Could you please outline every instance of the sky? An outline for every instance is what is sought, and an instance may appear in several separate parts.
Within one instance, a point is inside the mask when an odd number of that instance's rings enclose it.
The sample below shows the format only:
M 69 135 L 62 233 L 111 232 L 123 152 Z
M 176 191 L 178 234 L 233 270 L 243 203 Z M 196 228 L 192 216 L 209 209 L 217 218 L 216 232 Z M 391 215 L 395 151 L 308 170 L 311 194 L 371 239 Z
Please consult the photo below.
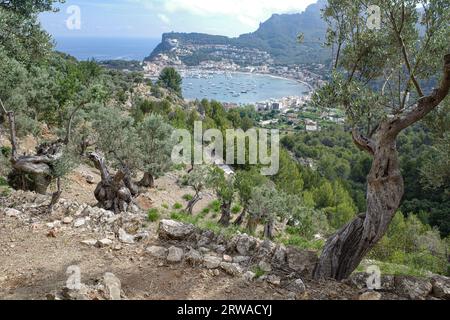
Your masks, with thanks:
M 47 13 L 41 14 L 40 19 L 45 29 L 56 37 L 130 37 L 159 39 L 164 32 L 198 32 L 236 37 L 241 34 L 255 31 L 261 22 L 266 21 L 273 13 L 291 13 L 302 12 L 308 5 L 318 0 L 66 0 L 65 4 L 59 5 L 60 11 L 56 13 Z

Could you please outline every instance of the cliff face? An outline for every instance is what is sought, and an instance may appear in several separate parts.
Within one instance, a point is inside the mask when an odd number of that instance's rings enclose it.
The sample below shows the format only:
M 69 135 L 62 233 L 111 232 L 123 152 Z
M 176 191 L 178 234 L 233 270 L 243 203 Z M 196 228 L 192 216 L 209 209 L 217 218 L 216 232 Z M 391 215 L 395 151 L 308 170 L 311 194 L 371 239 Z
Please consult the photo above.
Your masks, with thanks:
M 211 46 L 227 46 L 231 49 L 254 50 L 268 53 L 276 64 L 293 64 L 313 62 L 324 63 L 330 58 L 330 51 L 321 45 L 324 43 L 327 25 L 321 18 L 321 10 L 326 6 L 326 1 L 320 0 L 318 3 L 308 6 L 304 12 L 296 14 L 275 14 L 265 22 L 261 23 L 257 31 L 242 35 L 237 38 L 197 33 L 169 33 L 163 34 L 162 41 L 146 60 L 151 60 L 161 53 L 170 55 L 175 53 L 174 48 L 184 48 L 188 46 L 188 50 L 181 50 L 187 53 L 184 57 L 180 57 L 182 61 L 187 60 L 191 65 L 206 60 L 217 60 L 212 58 L 210 52 Z M 297 37 L 300 32 L 304 34 L 305 40 L 303 44 L 297 44 Z

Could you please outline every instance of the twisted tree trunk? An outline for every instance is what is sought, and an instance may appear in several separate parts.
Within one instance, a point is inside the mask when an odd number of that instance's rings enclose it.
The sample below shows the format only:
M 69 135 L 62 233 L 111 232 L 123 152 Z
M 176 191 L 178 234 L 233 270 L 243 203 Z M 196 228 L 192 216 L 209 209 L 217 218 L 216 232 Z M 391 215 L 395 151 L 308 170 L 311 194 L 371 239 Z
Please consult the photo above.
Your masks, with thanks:
M 200 194 L 197 190 L 194 196 L 188 203 L 186 209 L 185 209 L 188 214 L 191 215 L 193 214 L 193 209 L 196 203 L 200 201 L 202 198 Z
M 274 221 L 273 219 L 269 219 L 265 224 L 264 227 L 264 238 L 271 240 L 274 238 Z
M 139 182 L 139 186 L 145 187 L 148 188 L 154 188 L 155 186 L 154 178 L 153 175 L 147 172 L 145 172 L 143 177 Z
M 358 266 L 363 258 L 368 252 L 384 235 L 399 206 L 404 190 L 403 180 L 400 172 L 398 156 L 394 137 L 383 137 L 373 146 L 374 158 L 371 170 L 368 176 L 367 197 L 367 210 L 365 214 L 361 214 L 345 226 L 328 240 L 322 253 L 321 259 L 314 272 L 316 278 L 325 277 L 340 280 L 347 278 Z
M 319 261 L 315 268 L 314 273 L 314 278 L 333 278 L 339 280 L 347 278 L 357 267 L 363 258 L 385 234 L 394 215 L 400 204 L 404 190 L 403 179 L 401 175 L 396 144 L 396 138 L 400 132 L 423 118 L 442 102 L 448 95 L 450 87 L 450 53 L 444 57 L 444 73 L 439 88 L 435 89 L 431 95 L 421 97 L 415 107 L 403 114 L 381 122 L 374 134 L 374 139 L 368 138 L 359 134 L 355 128 L 353 132 L 353 139 L 356 145 L 373 156 L 373 163 L 367 179 L 367 210 L 365 214 L 361 214 L 328 239 Z
M 231 202 L 223 202 L 221 205 L 221 217 L 219 221 L 219 224 L 226 227 L 229 226 L 231 218 Z
M 114 177 L 110 174 L 103 157 L 96 153 L 90 153 L 89 158 L 94 164 L 101 174 L 101 180 L 98 184 L 94 192 L 95 197 L 98 202 L 100 207 L 115 212 L 115 213 L 126 212 L 133 199 L 134 187 L 130 177 L 126 174 L 126 170 L 118 170 Z
M 240 214 L 233 223 L 233 225 L 237 226 L 241 226 L 244 220 L 247 213 L 247 209 L 246 206 L 244 206 L 242 212 Z

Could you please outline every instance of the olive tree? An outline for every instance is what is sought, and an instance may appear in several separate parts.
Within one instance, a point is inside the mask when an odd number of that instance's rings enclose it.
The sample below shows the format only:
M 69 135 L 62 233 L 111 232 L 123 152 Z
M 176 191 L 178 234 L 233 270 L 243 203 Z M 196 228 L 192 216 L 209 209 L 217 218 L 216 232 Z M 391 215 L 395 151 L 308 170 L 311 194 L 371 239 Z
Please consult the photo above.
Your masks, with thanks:
M 172 164 L 171 157 L 172 150 L 175 143 L 174 139 L 172 138 L 173 128 L 166 122 L 162 116 L 151 114 L 145 118 L 138 128 L 138 132 L 140 144 L 140 151 L 143 156 L 143 161 L 142 168 L 144 172 L 144 176 L 139 184 L 145 187 L 154 187 L 154 179 L 161 176 L 170 169 Z
M 267 183 L 259 187 L 255 188 L 252 192 L 251 200 L 249 202 L 249 206 L 248 211 L 250 216 L 247 227 L 250 232 L 254 233 L 259 222 L 264 223 L 264 237 L 273 240 L 275 223 L 278 219 L 286 213 L 286 194 L 278 191 L 272 183 Z
M 346 279 L 357 267 L 363 258 L 385 234 L 400 204 L 404 191 L 404 185 L 399 163 L 396 141 L 400 132 L 416 123 L 435 110 L 447 96 L 450 88 L 450 58 L 449 49 L 450 29 L 448 25 L 450 18 L 450 3 L 446 0 L 397 0 L 393 1 L 371 0 L 352 1 L 329 0 L 323 15 L 329 24 L 328 43 L 338 45 L 339 49 L 334 57 L 335 67 L 331 81 L 318 92 L 314 99 L 317 104 L 323 106 L 340 106 L 345 110 L 355 144 L 372 157 L 372 165 L 367 180 L 366 212 L 360 214 L 328 239 L 314 272 L 316 278 Z M 369 5 L 378 5 L 381 15 L 380 25 L 375 28 L 368 21 Z
M 211 186 L 214 179 L 213 170 L 212 166 L 206 165 L 195 165 L 192 169 L 188 174 L 183 177 L 183 184 L 193 187 L 195 193 L 191 200 L 188 203 L 186 209 L 185 209 L 187 213 L 192 215 L 195 204 L 199 202 L 202 198 L 202 191 L 203 191 Z

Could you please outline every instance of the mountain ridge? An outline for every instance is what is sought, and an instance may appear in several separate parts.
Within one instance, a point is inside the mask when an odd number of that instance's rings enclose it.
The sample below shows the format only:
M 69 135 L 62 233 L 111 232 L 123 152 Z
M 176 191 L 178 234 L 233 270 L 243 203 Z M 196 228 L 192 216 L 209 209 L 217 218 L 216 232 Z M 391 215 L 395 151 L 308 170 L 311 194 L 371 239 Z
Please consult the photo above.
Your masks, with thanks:
M 321 11 L 328 1 L 320 0 L 318 2 L 309 6 L 302 13 L 274 14 L 267 20 L 261 23 L 259 27 L 255 32 L 243 34 L 234 38 L 218 35 L 213 35 L 202 33 L 185 33 L 179 32 L 163 33 L 161 42 L 144 61 L 151 61 L 161 54 L 171 55 L 175 46 L 180 47 L 190 46 L 192 53 L 178 58 L 183 62 L 192 65 L 207 60 L 217 60 L 217 56 L 212 58 L 210 50 L 206 50 L 204 46 L 228 46 L 246 50 L 251 49 L 266 52 L 272 57 L 274 64 L 285 65 L 314 62 L 325 63 L 330 59 L 330 50 L 322 45 L 325 40 L 327 26 L 321 17 Z M 301 45 L 297 41 L 297 37 L 301 32 L 304 36 L 304 41 Z M 192 50 L 192 46 L 198 46 Z

